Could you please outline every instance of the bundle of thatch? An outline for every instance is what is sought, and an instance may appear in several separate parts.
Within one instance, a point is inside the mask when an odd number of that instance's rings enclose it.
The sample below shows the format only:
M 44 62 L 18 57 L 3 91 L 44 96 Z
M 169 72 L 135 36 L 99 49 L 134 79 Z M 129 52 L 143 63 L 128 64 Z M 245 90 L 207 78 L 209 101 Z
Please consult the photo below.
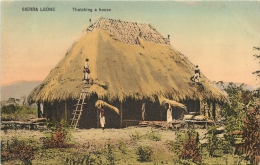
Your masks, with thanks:
M 82 80 L 83 76 L 83 68 L 86 58 L 88 58 L 91 72 L 90 76 L 94 83 L 90 88 L 91 95 L 97 95 L 98 99 L 111 101 L 116 100 L 123 101 L 127 98 L 144 99 L 156 100 L 158 95 L 166 98 L 170 98 L 177 101 L 189 99 L 205 99 L 224 103 L 227 99 L 226 94 L 220 90 L 202 74 L 201 83 L 203 90 L 196 83 L 191 82 L 190 78 L 194 73 L 194 67 L 189 60 L 163 41 L 161 35 L 153 28 L 148 25 L 128 22 L 123 22 L 125 29 L 118 23 L 111 23 L 111 19 L 101 19 L 95 23 L 92 30 L 84 33 L 80 39 L 72 45 L 71 49 L 67 52 L 65 56 L 50 73 L 41 84 L 32 91 L 28 98 L 30 102 L 43 101 L 50 102 L 78 98 L 83 84 Z M 128 37 L 130 43 L 136 36 L 140 44 L 125 44 L 123 36 Z M 137 35 L 138 28 L 145 31 L 142 35 Z M 149 38 L 145 36 L 149 34 Z M 160 40 L 149 39 L 154 38 Z
M 104 101 L 100 100 L 99 100 L 95 103 L 95 107 L 100 107 L 104 106 L 114 111 L 118 114 L 119 114 L 119 110 L 115 107 L 109 104 Z
M 165 104 L 169 104 L 174 107 L 178 107 L 183 109 L 183 110 L 187 111 L 187 107 L 184 105 L 180 103 L 173 100 L 167 99 L 165 97 L 161 96 L 157 97 L 159 98 L 160 105 L 164 106 Z

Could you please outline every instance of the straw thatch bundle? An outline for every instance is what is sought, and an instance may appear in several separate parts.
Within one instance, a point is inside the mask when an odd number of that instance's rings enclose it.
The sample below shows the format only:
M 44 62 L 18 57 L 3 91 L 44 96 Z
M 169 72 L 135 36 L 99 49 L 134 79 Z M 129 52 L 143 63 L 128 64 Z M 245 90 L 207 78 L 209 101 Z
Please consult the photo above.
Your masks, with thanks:
M 156 100 L 158 96 L 163 96 L 177 101 L 189 99 L 197 99 L 201 100 L 205 99 L 220 102 L 225 102 L 227 98 L 225 93 L 219 89 L 202 74 L 201 82 L 203 89 L 198 85 L 192 82 L 190 78 L 194 73 L 194 65 L 184 56 L 163 41 L 160 34 L 150 26 L 143 24 L 124 22 L 124 26 L 119 24 L 112 23 L 110 19 L 102 19 L 103 24 L 106 24 L 106 28 L 97 26 L 101 24 L 100 20 L 93 25 L 93 28 L 84 33 L 82 37 L 76 42 L 72 46 L 65 56 L 50 73 L 41 84 L 32 91 L 28 98 L 29 102 L 44 101 L 51 102 L 78 98 L 83 84 L 82 80 L 83 76 L 83 68 L 86 58 L 89 58 L 89 64 L 91 72 L 90 76 L 94 83 L 90 88 L 90 96 L 95 95 L 100 99 L 111 101 L 116 100 L 123 101 L 129 97 L 137 99 L 145 99 Z M 140 30 L 146 35 L 139 35 L 139 30 L 133 30 L 128 34 L 129 29 L 137 29 L 140 27 L 144 27 Z M 138 44 L 132 44 L 135 38 L 138 40 Z M 152 36 L 147 37 L 148 34 Z M 117 29 L 121 29 L 119 32 Z
M 170 104 L 172 106 L 181 108 L 186 111 L 187 111 L 187 107 L 184 105 L 180 103 L 173 100 L 171 100 L 167 99 L 162 96 L 157 97 L 159 98 L 160 105 L 164 106 L 166 104 Z
M 104 101 L 100 100 L 99 100 L 95 103 L 95 107 L 100 107 L 104 106 L 109 108 L 110 109 L 114 111 L 118 114 L 119 114 L 119 110 L 115 107 L 109 104 Z

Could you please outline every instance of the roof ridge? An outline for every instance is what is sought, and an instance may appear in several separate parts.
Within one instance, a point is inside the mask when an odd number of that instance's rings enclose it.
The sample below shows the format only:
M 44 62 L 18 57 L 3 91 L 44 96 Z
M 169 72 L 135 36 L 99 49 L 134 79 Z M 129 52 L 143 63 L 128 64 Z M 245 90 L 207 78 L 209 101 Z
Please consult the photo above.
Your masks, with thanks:
M 147 42 L 151 42 L 155 43 L 171 45 L 168 38 L 164 38 L 151 24 L 132 22 L 113 19 L 100 17 L 95 23 L 94 23 L 88 27 L 85 31 L 88 33 L 93 31 L 97 29 L 100 29 L 108 31 L 111 35 L 113 35 L 120 41 L 126 44 L 133 45 L 140 45 L 139 38 Z

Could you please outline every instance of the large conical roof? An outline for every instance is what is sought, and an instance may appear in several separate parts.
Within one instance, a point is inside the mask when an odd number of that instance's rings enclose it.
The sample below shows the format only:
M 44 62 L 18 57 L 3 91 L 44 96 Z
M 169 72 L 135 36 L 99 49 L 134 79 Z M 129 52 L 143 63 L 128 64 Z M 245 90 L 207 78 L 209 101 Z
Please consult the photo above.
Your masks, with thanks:
M 106 98 L 110 100 L 118 99 L 122 101 L 129 96 L 137 99 L 148 98 L 152 100 L 159 95 L 176 100 L 176 101 L 188 99 L 208 99 L 220 102 L 225 102 L 227 97 L 225 93 L 219 89 L 202 74 L 201 85 L 196 84 L 189 79 L 194 73 L 194 65 L 184 56 L 170 46 L 169 42 L 150 25 L 101 18 L 87 29 L 79 40 L 75 42 L 65 56 L 50 73 L 40 85 L 33 90 L 29 96 L 30 102 L 43 101 L 48 101 L 74 99 L 78 98 L 83 84 L 82 80 L 83 76 L 83 68 L 86 58 L 88 58 L 91 72 L 90 76 L 94 83 L 90 88 L 91 94 L 96 94 L 101 99 Z

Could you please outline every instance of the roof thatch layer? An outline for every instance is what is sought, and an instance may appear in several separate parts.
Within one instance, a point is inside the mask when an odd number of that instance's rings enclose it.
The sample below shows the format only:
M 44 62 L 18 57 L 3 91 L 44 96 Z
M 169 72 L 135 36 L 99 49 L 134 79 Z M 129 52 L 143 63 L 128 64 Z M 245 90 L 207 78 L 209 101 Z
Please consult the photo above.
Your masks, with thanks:
M 106 99 L 110 101 L 115 100 L 123 101 L 128 97 L 139 99 L 147 98 L 153 100 L 157 99 L 157 96 L 163 96 L 177 101 L 189 99 L 202 99 L 214 100 L 220 102 L 226 102 L 227 98 L 225 93 L 219 89 L 202 74 L 200 85 L 191 81 L 190 78 L 194 73 L 194 65 L 183 55 L 178 52 L 165 42 L 160 42 L 162 38 L 160 34 L 150 26 L 143 24 L 125 22 L 125 28 L 121 27 L 119 22 L 112 24 L 110 19 L 101 19 L 94 24 L 100 25 L 101 21 L 105 24 L 107 28 L 96 26 L 91 31 L 87 30 L 78 41 L 74 43 L 63 59 L 61 60 L 40 85 L 33 90 L 28 98 L 30 102 L 42 101 L 46 101 L 50 102 L 78 98 L 83 84 L 82 80 L 83 76 L 83 68 L 86 58 L 88 58 L 91 72 L 90 76 L 94 83 L 90 88 L 91 95 L 95 94 L 100 99 Z M 143 34 L 151 34 L 150 38 L 145 35 L 137 35 L 140 31 L 131 29 L 137 29 L 143 27 Z M 138 40 L 138 44 L 132 44 L 134 40 Z M 157 37 L 157 40 L 150 39 Z M 123 41 L 122 36 L 125 37 Z M 124 40 L 129 42 L 123 42 Z
M 104 106 L 109 108 L 110 109 L 114 111 L 118 114 L 119 114 L 119 110 L 115 107 L 109 104 L 104 101 L 100 100 L 98 100 L 95 104 L 96 107 L 100 107 Z

